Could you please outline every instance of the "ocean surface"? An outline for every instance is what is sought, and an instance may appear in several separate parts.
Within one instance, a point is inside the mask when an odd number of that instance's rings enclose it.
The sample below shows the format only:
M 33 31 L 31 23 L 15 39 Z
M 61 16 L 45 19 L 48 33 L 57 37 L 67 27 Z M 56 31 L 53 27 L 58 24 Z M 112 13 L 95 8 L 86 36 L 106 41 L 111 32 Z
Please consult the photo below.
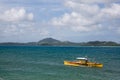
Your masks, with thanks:
M 0 46 L 0 80 L 120 80 L 120 47 L 55 47 L 31 46 Z M 64 60 L 73 60 L 77 58 L 75 57 L 83 57 L 86 56 L 90 58 L 93 61 L 99 62 L 104 64 L 104 67 L 102 68 L 94 68 L 82 67 L 78 67 L 64 66 L 63 63 Z

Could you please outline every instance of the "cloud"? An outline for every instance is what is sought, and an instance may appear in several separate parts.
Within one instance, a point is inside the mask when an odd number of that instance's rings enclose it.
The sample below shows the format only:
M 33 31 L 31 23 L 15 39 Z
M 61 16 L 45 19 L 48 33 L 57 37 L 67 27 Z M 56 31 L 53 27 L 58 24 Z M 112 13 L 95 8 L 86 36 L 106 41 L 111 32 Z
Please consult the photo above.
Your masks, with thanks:
M 2 13 L 0 13 L 0 21 L 13 22 L 17 22 L 27 20 L 28 21 L 33 20 L 34 15 L 32 14 L 34 13 L 27 13 L 25 9 L 23 8 L 12 8 L 8 10 L 7 10 Z
M 90 31 L 94 29 L 96 29 L 96 27 L 93 27 L 89 28 L 89 24 L 90 25 L 94 24 L 94 20 L 93 22 L 90 18 L 85 17 L 80 14 L 76 12 L 73 12 L 69 14 L 67 13 L 62 16 L 63 17 L 57 18 L 53 18 L 52 21 L 53 25 L 56 26 L 62 27 L 66 27 L 70 28 L 75 31 Z
M 119 0 L 69 0 L 77 3 L 88 3 L 90 4 L 93 3 L 91 4 L 96 3 L 108 3 L 119 2 Z M 67 1 L 68 0 L 66 0 L 66 1 Z
M 20 22 L 16 24 L 14 23 L 4 24 L 0 24 L 0 34 L 1 32 L 0 37 L 3 38 L 0 40 L 1 42 L 2 40 L 3 39 L 4 42 L 8 40 L 17 42 L 20 41 L 26 42 L 27 40 L 27 42 L 30 41 L 34 41 L 36 39 L 37 40 L 41 39 L 41 37 L 49 36 L 49 31 L 45 28 L 39 27 L 41 26 L 36 25 L 36 23 L 32 22 L 31 23 L 27 22 Z M 5 27 L 2 27 L 3 26 Z
M 110 27 L 113 26 L 114 28 L 114 24 L 119 24 L 115 22 L 116 19 L 120 19 L 120 13 L 119 15 L 120 9 L 120 4 L 116 3 L 111 3 L 109 6 L 108 6 L 104 4 L 106 6 L 102 6 L 98 4 L 95 4 L 94 2 L 99 1 L 97 0 L 92 0 L 92 1 L 94 4 L 84 3 L 80 3 L 76 2 L 79 0 L 72 0 L 70 1 L 66 1 L 65 6 L 71 9 L 71 12 L 63 14 L 61 17 L 54 17 L 51 21 L 51 23 L 55 26 L 59 26 L 59 28 L 63 28 L 68 27 L 68 29 L 70 29 L 74 31 L 83 32 L 99 31 L 104 30 L 109 30 L 109 25 Z M 103 0 L 100 2 L 106 3 Z M 111 23 L 110 23 L 112 19 L 112 21 L 115 21 Z M 83 1 L 83 2 L 85 1 L 81 0 L 79 1 Z M 110 1 L 107 0 L 109 3 Z M 112 2 L 112 0 L 111 1 Z
M 120 4 L 114 4 L 116 3 L 112 4 L 110 5 L 112 6 L 108 7 L 102 9 L 100 15 L 101 13 L 101 16 L 105 17 L 106 16 L 110 18 L 120 18 L 120 12 L 119 14 L 120 10 Z
M 79 12 L 81 14 L 88 14 L 86 15 L 91 14 L 95 14 L 99 12 L 100 8 L 97 4 L 90 4 L 78 3 L 70 1 L 67 1 L 65 4 L 66 6 L 70 8 L 74 11 Z M 92 11 L 91 12 L 91 10 L 92 10 Z

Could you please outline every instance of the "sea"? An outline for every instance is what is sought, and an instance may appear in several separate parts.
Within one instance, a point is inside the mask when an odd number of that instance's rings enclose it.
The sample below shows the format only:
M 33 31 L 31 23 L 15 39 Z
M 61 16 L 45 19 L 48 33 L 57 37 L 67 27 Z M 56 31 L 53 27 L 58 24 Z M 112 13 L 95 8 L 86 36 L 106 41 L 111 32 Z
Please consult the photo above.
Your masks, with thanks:
M 93 47 L 85 46 L 87 47 L 79 46 L 81 47 L 67 46 L 66 47 L 60 46 L 0 46 L 0 80 L 120 80 L 120 47 L 108 47 L 110 46 L 104 47 Z M 64 60 L 69 60 L 71 61 L 76 59 L 76 57 L 84 57 L 86 56 L 92 61 L 101 63 L 104 65 L 103 68 L 99 68 L 81 67 L 65 66 L 63 63 Z

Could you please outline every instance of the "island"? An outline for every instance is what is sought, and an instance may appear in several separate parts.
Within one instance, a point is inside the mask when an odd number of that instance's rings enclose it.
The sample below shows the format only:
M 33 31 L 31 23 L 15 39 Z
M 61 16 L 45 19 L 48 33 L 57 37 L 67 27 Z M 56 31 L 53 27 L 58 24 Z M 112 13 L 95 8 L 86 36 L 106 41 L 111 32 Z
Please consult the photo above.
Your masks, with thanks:
M 41 46 L 120 46 L 120 43 L 115 42 L 111 41 L 96 41 L 82 42 L 77 43 L 77 42 L 63 41 L 58 40 L 53 38 L 46 38 L 44 39 L 43 39 L 37 42 L 30 42 L 24 43 L 12 42 L 8 42 L 0 43 L 0 45 L 6 45 L 10 46 L 9 45 L 11 46 L 14 45 L 12 46 L 17 45 L 28 45 Z

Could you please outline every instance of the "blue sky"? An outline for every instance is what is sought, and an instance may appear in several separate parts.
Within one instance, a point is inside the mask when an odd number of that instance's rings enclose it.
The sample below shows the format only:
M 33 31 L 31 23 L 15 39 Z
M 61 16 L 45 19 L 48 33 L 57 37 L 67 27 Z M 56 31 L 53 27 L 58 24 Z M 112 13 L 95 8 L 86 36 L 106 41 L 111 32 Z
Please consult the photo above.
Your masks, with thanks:
M 42 39 L 47 37 L 51 37 L 60 40 L 65 41 L 70 40 L 68 41 L 80 42 L 93 41 L 97 40 L 102 41 L 113 41 L 120 42 L 120 0 L 0 0 L 0 42 L 27 42 L 38 41 Z

